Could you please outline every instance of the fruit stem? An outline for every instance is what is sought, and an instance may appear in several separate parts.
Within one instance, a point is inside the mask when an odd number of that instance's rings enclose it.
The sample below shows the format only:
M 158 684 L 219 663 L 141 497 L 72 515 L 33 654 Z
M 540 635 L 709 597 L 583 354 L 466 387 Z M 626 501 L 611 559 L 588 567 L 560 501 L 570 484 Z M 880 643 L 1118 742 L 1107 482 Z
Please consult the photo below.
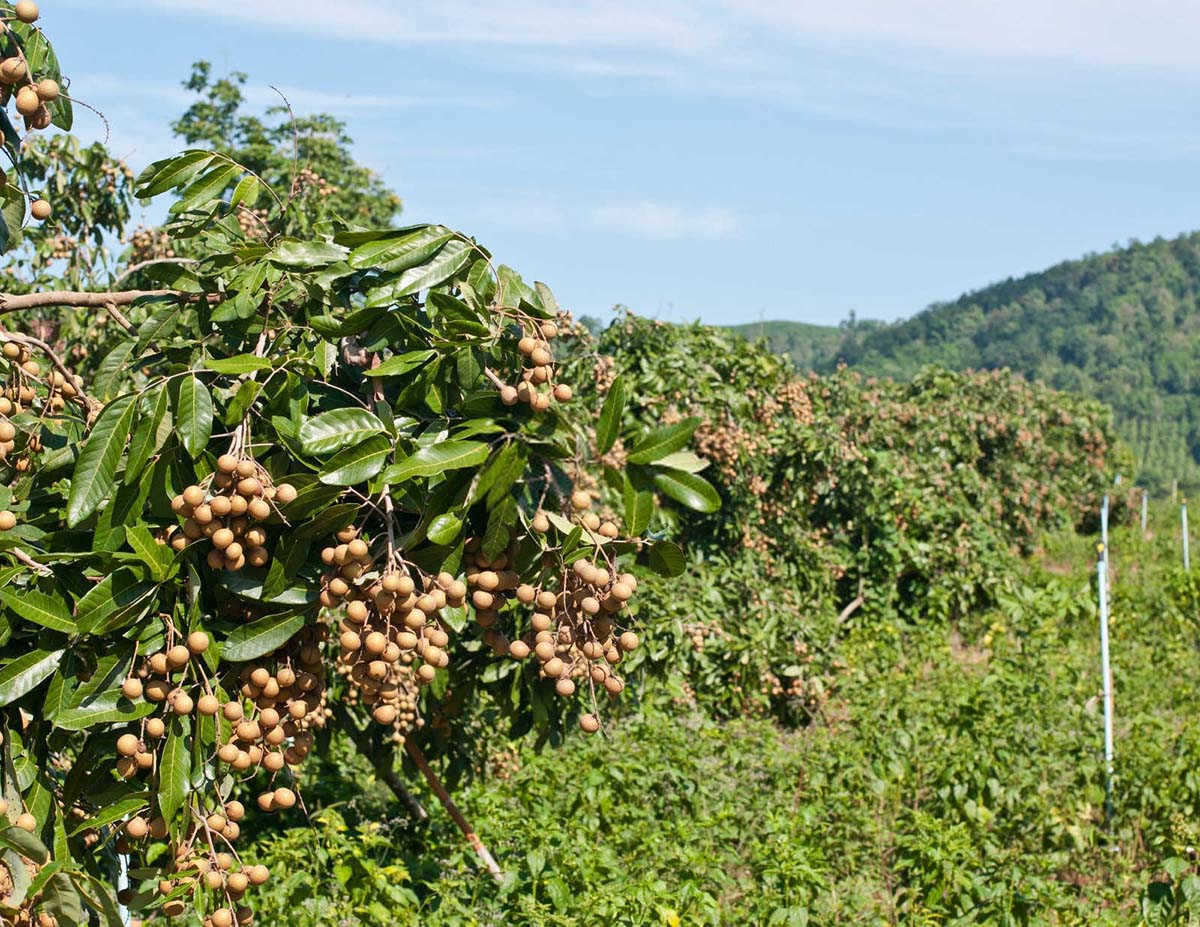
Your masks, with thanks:
M 424 755 L 412 738 L 406 738 L 405 747 L 410 756 L 447 812 L 462 832 L 467 841 L 475 851 L 494 880 L 503 883 L 504 875 L 493 857 L 457 806 L 434 771 L 430 768 Z

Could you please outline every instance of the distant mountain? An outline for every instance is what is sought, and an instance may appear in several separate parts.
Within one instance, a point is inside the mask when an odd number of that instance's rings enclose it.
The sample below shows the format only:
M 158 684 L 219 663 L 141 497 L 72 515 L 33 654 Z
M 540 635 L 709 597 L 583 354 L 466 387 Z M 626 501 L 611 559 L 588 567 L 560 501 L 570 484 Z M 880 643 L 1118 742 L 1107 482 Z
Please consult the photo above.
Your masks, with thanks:
M 802 368 L 824 370 L 841 361 L 867 372 L 907 379 L 925 363 L 938 363 L 955 369 L 1007 367 L 1060 388 L 1098 397 L 1113 407 L 1118 428 L 1140 460 L 1139 481 L 1161 488 L 1178 478 L 1183 485 L 1200 485 L 1200 232 L 1169 240 L 1157 239 L 1058 264 L 1045 271 L 1003 281 L 946 303 L 937 303 L 909 319 L 893 324 L 851 321 L 837 329 L 777 321 L 737 327 L 749 337 L 762 332 L 776 348 L 791 354 Z

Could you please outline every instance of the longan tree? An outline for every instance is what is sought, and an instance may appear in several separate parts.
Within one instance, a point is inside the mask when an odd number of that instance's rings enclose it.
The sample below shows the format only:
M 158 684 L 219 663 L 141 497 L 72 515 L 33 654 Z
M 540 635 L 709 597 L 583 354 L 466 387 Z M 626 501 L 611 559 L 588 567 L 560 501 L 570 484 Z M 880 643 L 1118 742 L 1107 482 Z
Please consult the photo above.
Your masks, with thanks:
M 175 196 L 162 232 L 196 258 L 157 265 L 161 289 L 95 291 L 42 288 L 0 296 L 0 312 L 102 309 L 108 314 L 103 358 L 85 380 L 49 342 L 16 330 L 0 330 L 5 386 L 0 404 L 0 825 L 0 909 L 7 924 L 119 924 L 117 872 L 129 869 L 119 903 L 141 912 L 194 915 L 212 927 L 250 923 L 244 896 L 272 875 L 237 851 L 242 824 L 249 816 L 303 814 L 306 801 L 296 771 L 340 724 L 387 776 L 397 747 L 432 778 L 422 747 L 440 747 L 424 720 L 438 700 L 503 689 L 496 703 L 540 728 L 602 730 L 605 703 L 624 689 L 622 661 L 640 643 L 630 615 L 638 561 L 669 575 L 684 568 L 678 546 L 644 537 L 654 505 L 651 487 L 690 436 L 674 426 L 625 436 L 632 463 L 606 467 L 603 484 L 587 476 L 593 456 L 611 448 L 622 418 L 622 393 L 611 390 L 601 411 L 580 404 L 555 349 L 575 326 L 543 283 L 529 284 L 471 238 L 438 224 L 376 229 L 328 219 L 299 236 L 297 184 L 280 190 L 225 152 L 194 149 L 149 166 L 135 182 L 137 197 Z M 51 121 L 68 129 L 71 114 L 51 48 L 36 25 L 37 7 L 1 3 L 4 95 L 35 129 Z M 22 186 L 26 146 L 0 114 L 14 177 L 4 189 L 6 244 L 11 248 L 27 219 L 53 220 L 54 204 Z

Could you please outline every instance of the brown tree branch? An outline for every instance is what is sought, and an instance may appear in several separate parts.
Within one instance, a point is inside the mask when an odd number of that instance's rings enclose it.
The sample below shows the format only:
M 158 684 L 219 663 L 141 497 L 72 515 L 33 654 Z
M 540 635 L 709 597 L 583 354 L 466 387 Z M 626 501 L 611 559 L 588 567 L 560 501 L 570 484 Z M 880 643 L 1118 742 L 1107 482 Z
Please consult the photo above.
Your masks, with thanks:
M 113 305 L 127 305 L 141 298 L 174 297 L 190 300 L 206 299 L 211 302 L 220 301 L 220 294 L 206 294 L 188 293 L 177 290 L 164 289 L 160 290 L 136 290 L 109 292 L 88 292 L 54 291 L 17 295 L 0 293 L 0 314 L 27 309 L 68 306 L 91 307 L 102 308 Z

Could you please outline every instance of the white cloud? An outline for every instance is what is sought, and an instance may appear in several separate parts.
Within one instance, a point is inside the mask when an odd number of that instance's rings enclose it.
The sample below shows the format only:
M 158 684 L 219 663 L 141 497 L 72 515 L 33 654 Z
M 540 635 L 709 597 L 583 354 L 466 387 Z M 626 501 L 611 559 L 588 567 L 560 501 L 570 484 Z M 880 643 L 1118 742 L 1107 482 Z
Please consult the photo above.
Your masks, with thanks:
M 697 208 L 647 200 L 617 202 L 594 208 L 591 214 L 592 223 L 602 229 L 628 234 L 633 237 L 656 240 L 705 240 L 734 238 L 740 234 L 743 225 L 737 214 L 725 208 Z
M 1194 70 L 1200 35 L 1200 4 L 1173 0 L 817 0 L 663 0 L 650 4 L 628 0 L 497 0 L 451 0 L 419 5 L 386 0 L 348 0 L 334 5 L 325 0 L 247 0 L 234 4 L 213 0 L 149 0 L 163 9 L 198 12 L 285 30 L 392 43 L 462 43 L 513 46 L 643 50 L 689 57 L 736 51 L 754 59 L 764 42 L 821 40 L 886 42 L 992 55 L 1049 57 L 1112 64 Z

